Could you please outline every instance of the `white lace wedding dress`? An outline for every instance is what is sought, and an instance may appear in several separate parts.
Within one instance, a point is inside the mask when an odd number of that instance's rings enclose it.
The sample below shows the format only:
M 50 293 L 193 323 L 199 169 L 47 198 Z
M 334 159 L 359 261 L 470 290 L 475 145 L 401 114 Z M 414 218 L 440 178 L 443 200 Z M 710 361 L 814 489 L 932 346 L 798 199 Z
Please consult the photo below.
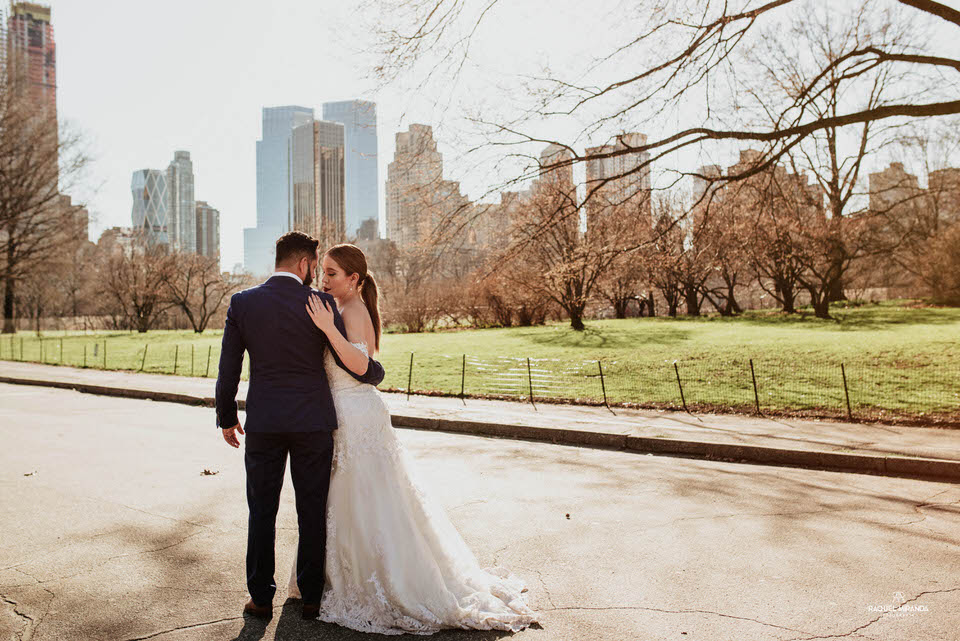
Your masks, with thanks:
M 441 507 L 432 502 L 415 479 L 413 461 L 395 434 L 387 408 L 376 387 L 360 383 L 338 367 L 329 352 L 325 357 L 325 366 L 338 417 L 332 475 L 328 498 L 326 564 L 326 582 L 319 618 L 359 631 L 386 634 L 431 634 L 443 628 L 522 630 L 537 619 L 521 595 L 523 582 L 500 568 L 481 569 L 478 562 Z M 299 599 L 294 562 L 287 594 Z M 366 344 L 354 343 L 366 354 Z

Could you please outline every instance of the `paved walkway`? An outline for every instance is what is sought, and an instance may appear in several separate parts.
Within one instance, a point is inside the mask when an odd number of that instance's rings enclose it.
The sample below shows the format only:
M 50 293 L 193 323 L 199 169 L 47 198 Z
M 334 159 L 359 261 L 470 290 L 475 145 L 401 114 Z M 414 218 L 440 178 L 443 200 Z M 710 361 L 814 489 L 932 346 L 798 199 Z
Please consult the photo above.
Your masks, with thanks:
M 810 466 L 858 469 L 830 463 L 841 459 L 866 461 L 863 471 L 884 473 L 884 466 L 877 466 L 877 459 L 925 458 L 951 462 L 952 472 L 948 476 L 960 479 L 960 430 L 729 415 L 693 415 L 681 412 L 544 404 L 532 405 L 512 402 L 421 396 L 384 393 L 397 426 L 549 441 L 590 446 L 601 446 L 713 458 L 751 459 L 740 455 L 748 451 L 781 452 L 781 457 L 753 461 L 805 466 L 803 461 L 791 459 L 790 453 L 818 453 L 827 458 L 813 459 Z M 0 363 L 0 381 L 29 380 L 64 385 L 83 385 L 155 394 L 181 395 L 181 402 L 209 403 L 214 393 L 214 379 L 96 370 L 4 361 Z M 238 397 L 245 398 L 247 384 L 242 382 Z
M 528 584 L 528 602 L 541 612 L 541 626 L 513 636 L 484 631 L 446 631 L 423 641 L 774 641 L 821 639 L 904 641 L 952 641 L 960 628 L 960 485 L 875 476 L 641 455 L 635 453 L 404 429 L 398 431 L 423 491 L 446 513 L 483 566 L 506 566 Z M 240 615 L 245 593 L 244 563 L 247 517 L 243 452 L 228 447 L 210 424 L 210 408 L 81 394 L 66 390 L 0 384 L 0 581 L 0 639 L 27 641 L 389 641 L 399 638 L 363 634 L 299 618 L 298 603 L 285 604 L 285 587 L 297 540 L 294 494 L 287 476 L 278 517 L 275 616 L 269 624 Z

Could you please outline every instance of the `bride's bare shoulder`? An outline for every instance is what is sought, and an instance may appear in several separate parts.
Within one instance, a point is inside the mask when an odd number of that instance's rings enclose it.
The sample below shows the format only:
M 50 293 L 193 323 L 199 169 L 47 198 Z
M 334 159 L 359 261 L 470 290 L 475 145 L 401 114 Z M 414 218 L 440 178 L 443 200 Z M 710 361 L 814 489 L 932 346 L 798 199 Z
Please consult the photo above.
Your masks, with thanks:
M 362 302 L 358 301 L 345 305 L 341 311 L 348 339 L 352 342 L 363 342 L 372 347 L 373 343 L 371 339 L 374 335 L 373 324 L 369 312 L 366 307 Z

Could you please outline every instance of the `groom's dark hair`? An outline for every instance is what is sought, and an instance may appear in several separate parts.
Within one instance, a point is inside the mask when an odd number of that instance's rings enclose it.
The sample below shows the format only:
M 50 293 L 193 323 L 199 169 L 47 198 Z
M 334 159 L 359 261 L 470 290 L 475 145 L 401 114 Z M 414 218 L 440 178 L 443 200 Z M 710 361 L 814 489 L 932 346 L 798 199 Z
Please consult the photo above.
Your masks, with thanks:
M 284 266 L 297 262 L 304 257 L 312 259 L 316 257 L 319 244 L 318 240 L 302 232 L 296 231 L 291 231 L 281 236 L 276 242 L 276 249 L 275 266 Z

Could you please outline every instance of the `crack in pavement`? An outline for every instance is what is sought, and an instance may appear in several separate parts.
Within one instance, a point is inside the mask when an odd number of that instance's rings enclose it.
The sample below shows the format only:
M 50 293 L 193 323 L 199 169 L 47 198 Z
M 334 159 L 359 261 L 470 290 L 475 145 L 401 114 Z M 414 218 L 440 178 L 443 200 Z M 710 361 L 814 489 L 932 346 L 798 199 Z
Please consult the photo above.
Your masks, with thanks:
M 500 554 L 507 550 L 510 546 L 509 544 L 497 550 L 493 554 L 493 565 L 496 566 L 499 564 L 498 558 Z
M 64 575 L 45 580 L 40 580 L 27 572 L 17 567 L 12 567 L 11 569 L 34 580 L 36 584 L 43 586 L 47 584 L 56 583 L 78 577 L 94 571 L 99 568 L 101 564 L 121 558 L 127 558 L 150 554 L 166 550 L 178 546 L 190 539 L 205 533 L 202 531 L 197 531 L 173 543 L 158 548 L 122 554 L 104 558 L 96 561 L 94 566 L 70 575 Z M 25 585 L 9 585 L 4 588 L 15 587 L 25 587 Z
M 18 603 L 10 599 L 4 595 L 0 595 L 0 599 L 4 602 L 12 606 L 15 614 L 26 622 L 23 629 L 15 632 L 16 637 L 18 641 L 21 641 L 25 632 L 33 625 L 34 619 L 24 612 L 19 611 L 18 607 Z
M 848 637 L 876 623 L 887 616 L 891 612 L 883 612 L 880 615 L 864 624 L 859 626 L 848 632 L 839 634 L 799 637 L 786 641 L 812 641 L 817 640 L 843 638 Z M 960 591 L 960 587 L 938 590 L 924 591 L 911 598 L 900 603 L 898 607 L 901 607 L 906 604 L 915 601 L 921 597 L 930 594 L 935 594 L 955 592 Z
M 543 610 L 543 612 L 556 611 L 574 611 L 578 610 L 597 611 L 621 611 L 625 610 L 634 611 L 645 611 L 676 614 L 686 614 L 690 613 L 714 615 L 720 617 L 753 622 L 764 626 L 806 634 L 811 634 L 805 631 L 762 621 L 755 619 L 705 610 L 694 609 L 672 610 L 651 607 L 637 606 L 607 606 L 603 607 L 595 606 L 566 606 Z
M 43 612 L 33 625 L 28 638 L 32 638 L 36 633 L 40 626 L 51 609 L 53 601 L 57 598 L 55 593 L 46 587 L 40 580 L 26 572 L 15 567 L 14 571 L 24 575 L 34 580 L 37 586 L 51 596 L 44 605 L 44 610 Z
M 102 562 L 110 561 L 121 558 L 138 556 L 163 551 L 180 545 L 190 539 L 200 535 L 204 532 L 199 531 L 191 534 L 173 543 L 159 548 L 137 552 L 122 554 L 106 558 Z
M 224 622 L 240 620 L 245 618 L 242 616 L 235 616 L 216 620 L 181 626 L 157 632 L 144 636 L 127 639 L 126 641 L 144 641 L 174 632 L 198 628 L 213 625 Z

